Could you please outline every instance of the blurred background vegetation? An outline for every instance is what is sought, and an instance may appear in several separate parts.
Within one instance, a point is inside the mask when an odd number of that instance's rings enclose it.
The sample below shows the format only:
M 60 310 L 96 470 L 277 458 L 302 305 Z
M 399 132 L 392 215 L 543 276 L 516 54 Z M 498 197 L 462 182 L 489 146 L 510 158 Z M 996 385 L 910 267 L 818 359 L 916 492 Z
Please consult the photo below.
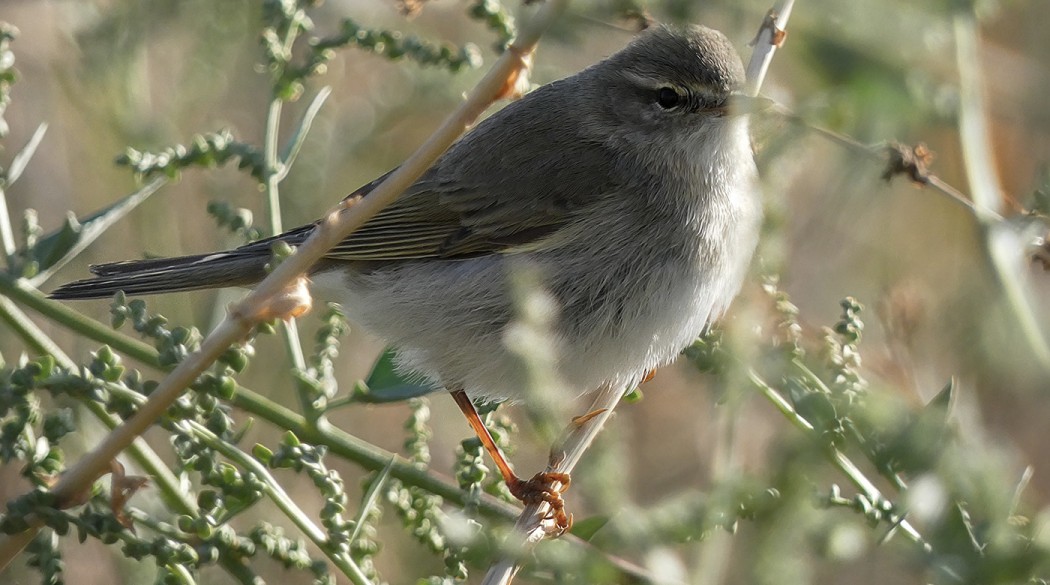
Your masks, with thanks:
M 988 244 L 1002 233 L 935 191 L 898 178 L 886 183 L 880 158 L 846 148 L 777 114 L 754 123 L 767 200 L 767 231 L 744 291 L 714 336 L 642 388 L 643 400 L 623 404 L 575 475 L 568 504 L 600 549 L 644 567 L 665 583 L 1020 583 L 1050 577 L 1050 508 L 1048 364 L 1024 326 L 1050 338 L 1050 276 L 1024 256 L 1027 236 L 1010 239 L 1016 257 L 1006 273 L 996 268 Z M 34 209 L 45 232 L 112 203 L 138 187 L 133 173 L 112 163 L 128 147 L 154 152 L 227 127 L 240 142 L 261 143 L 271 91 L 260 47 L 261 3 L 245 0 L 105 0 L 58 2 L 5 0 L 0 18 L 21 30 L 12 46 L 19 75 L 7 110 L 3 165 L 45 121 L 48 131 L 20 180 L 5 193 L 16 227 L 25 209 Z M 1004 196 L 993 204 L 1016 227 L 1050 190 L 1050 34 L 1050 3 L 1041 0 L 949 1 L 799 0 L 763 91 L 810 123 L 867 143 L 924 142 L 935 154 L 931 169 L 946 182 L 970 194 L 960 132 L 960 65 L 979 71 L 994 159 Z M 456 71 L 342 49 L 284 112 L 285 137 L 322 84 L 333 87 L 281 192 L 285 227 L 311 221 L 344 195 L 400 163 L 434 129 L 495 58 L 500 36 L 466 13 L 481 1 L 429 0 L 410 18 L 395 0 L 341 0 L 310 9 L 316 37 L 336 34 L 344 19 L 459 47 L 472 43 L 484 66 Z M 113 227 L 41 289 L 87 275 L 87 264 L 152 255 L 192 254 L 239 245 L 242 237 L 217 228 L 206 208 L 214 200 L 249 209 L 265 232 L 265 201 L 255 179 L 229 165 L 214 169 L 190 169 Z M 769 3 L 764 0 L 681 1 L 578 1 L 541 42 L 531 80 L 538 85 L 573 73 L 625 45 L 637 23 L 624 15 L 643 6 L 655 20 L 701 23 L 724 31 L 744 56 Z M 443 572 L 442 556 L 425 551 L 390 511 L 374 524 L 381 550 L 370 558 L 385 582 L 405 583 Z M 68 538 L 60 544 L 71 582 L 136 583 L 154 579 L 154 563 L 126 559 L 116 547 Z M 345 407 L 328 415 L 333 424 L 384 449 L 401 452 L 406 422 L 422 407 L 399 403 Z M 277 337 L 260 337 L 252 365 L 237 381 L 292 409 L 297 402 L 285 350 Z M 927 553 L 889 517 L 867 510 L 847 478 L 825 457 L 832 447 L 849 453 L 932 547 Z M 430 469 L 451 478 L 460 442 L 470 432 L 451 400 L 439 393 L 430 399 Z M 210 330 L 240 290 L 150 297 L 149 308 L 178 324 Z M 546 558 L 573 547 L 564 541 L 545 544 L 520 581 L 630 582 L 632 577 Z M 334 373 L 346 389 L 368 374 L 383 345 L 355 329 L 344 341 Z M 519 424 L 511 438 L 517 468 L 528 473 L 545 465 L 548 447 L 521 406 L 500 408 Z M 819 429 L 811 434 L 790 423 L 748 380 L 757 371 Z M 87 361 L 100 344 L 42 317 L 35 321 L 76 361 Z M 331 455 L 325 462 L 345 480 L 353 519 L 372 471 Z M 325 505 L 308 476 L 287 474 L 280 483 L 309 514 Z M 0 467 L 0 500 L 7 501 L 30 489 L 16 460 Z M 10 365 L 36 354 L 10 329 L 0 324 L 0 351 Z M 310 582 L 314 575 L 260 560 L 251 568 L 268 581 Z M 847 296 L 863 304 L 862 366 L 850 361 L 856 323 L 839 304 Z M 813 385 L 789 363 L 802 354 L 833 397 L 812 408 Z M 954 378 L 950 410 L 930 430 L 915 422 L 943 407 L 923 408 Z M 976 22 L 978 61 L 960 64 L 956 41 L 966 22 Z M 72 461 L 104 432 L 85 418 L 66 449 Z M 277 443 L 283 430 L 261 421 L 247 431 L 241 446 Z M 237 519 L 242 528 L 262 519 L 296 530 L 272 508 L 260 507 Z M 36 583 L 40 577 L 18 560 L 1 578 L 8 583 Z M 88 316 L 109 323 L 109 301 L 73 304 Z M 147 488 L 131 503 L 156 515 L 168 514 Z M 202 571 L 201 583 L 227 583 L 235 580 L 213 564 Z M 146 436 L 165 460 L 172 457 L 165 430 Z M 1006 300 L 1005 287 L 1020 285 L 1028 315 Z M 472 582 L 485 572 L 482 554 L 471 568 Z M 306 333 L 319 327 L 315 314 L 302 322 Z

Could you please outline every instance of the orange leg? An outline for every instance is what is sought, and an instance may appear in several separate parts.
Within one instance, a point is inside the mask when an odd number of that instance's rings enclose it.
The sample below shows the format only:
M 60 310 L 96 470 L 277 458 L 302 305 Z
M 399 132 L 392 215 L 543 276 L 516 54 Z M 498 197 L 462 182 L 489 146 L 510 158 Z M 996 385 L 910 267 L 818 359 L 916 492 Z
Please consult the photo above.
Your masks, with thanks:
M 655 377 L 656 373 L 656 369 L 650 369 L 646 373 L 642 379 L 638 384 L 644 384 L 650 381 Z
M 529 480 L 524 480 L 515 474 L 510 464 L 484 424 L 469 397 L 461 390 L 452 390 L 451 394 L 470 425 L 495 463 L 513 496 L 526 504 L 544 501 L 550 505 L 551 514 L 561 532 L 571 528 L 571 516 L 566 513 L 561 495 L 570 486 L 570 475 L 565 473 L 549 472 L 538 473 Z M 558 490 L 552 487 L 554 482 L 563 484 Z

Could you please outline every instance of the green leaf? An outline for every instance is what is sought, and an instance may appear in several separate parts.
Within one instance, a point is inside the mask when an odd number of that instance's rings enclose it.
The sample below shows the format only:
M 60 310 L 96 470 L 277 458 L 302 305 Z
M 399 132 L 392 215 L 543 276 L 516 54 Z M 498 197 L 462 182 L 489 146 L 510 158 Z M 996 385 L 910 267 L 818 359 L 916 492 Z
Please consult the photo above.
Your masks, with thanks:
M 936 410 L 943 414 L 946 419 L 952 408 L 956 381 L 953 377 L 946 384 L 938 394 L 925 405 L 926 411 Z
M 574 521 L 571 531 L 573 535 L 585 541 L 589 541 L 595 534 L 609 522 L 611 518 L 608 516 L 598 515 L 578 521 Z
M 375 404 L 403 401 L 428 394 L 437 390 L 434 386 L 417 378 L 407 377 L 398 372 L 394 362 L 395 354 L 393 348 L 387 348 L 378 359 L 369 375 L 364 382 L 364 387 L 357 390 L 354 397 L 354 401 Z
M 30 250 L 22 252 L 28 262 L 35 261 L 39 266 L 39 273 L 30 279 L 30 284 L 37 288 L 62 266 L 81 252 L 114 224 L 125 216 L 160 188 L 167 180 L 158 178 L 116 202 L 96 212 L 79 219 L 70 214 L 61 228 L 40 238 Z
M 291 167 L 298 155 L 305 141 L 305 138 L 322 106 L 329 96 L 332 90 L 330 86 L 324 86 L 317 94 L 311 102 L 295 130 L 281 158 L 284 170 L 284 174 Z
M 42 140 L 47 129 L 47 123 L 41 123 L 27 143 L 12 159 L 8 170 L 4 178 L 7 186 L 11 185 L 17 181 Z
M 261 462 L 268 466 L 273 457 L 273 451 L 264 445 L 257 443 L 252 449 L 253 456 Z

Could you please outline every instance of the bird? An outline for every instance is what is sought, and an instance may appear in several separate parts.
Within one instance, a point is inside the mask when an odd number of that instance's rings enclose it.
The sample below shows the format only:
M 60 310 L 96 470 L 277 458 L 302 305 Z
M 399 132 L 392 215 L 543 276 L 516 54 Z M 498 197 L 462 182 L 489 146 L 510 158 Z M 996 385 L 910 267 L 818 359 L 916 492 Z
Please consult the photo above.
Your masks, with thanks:
M 729 307 L 740 288 L 758 241 L 762 204 L 748 127 L 748 114 L 762 108 L 762 101 L 739 93 L 745 79 L 743 64 L 726 35 L 708 27 L 657 25 L 642 32 L 619 51 L 577 73 L 534 89 L 475 126 L 394 202 L 326 253 L 308 273 L 314 295 L 340 302 L 350 319 L 394 347 L 398 367 L 450 392 L 497 465 L 512 493 L 523 501 L 547 500 L 559 528 L 572 524 L 560 495 L 571 479 L 566 474 L 540 473 L 527 481 L 516 475 L 478 416 L 473 401 L 525 399 L 526 367 L 503 340 L 515 316 L 510 280 L 524 266 L 535 272 L 555 308 L 551 326 L 554 368 L 570 399 L 607 385 L 630 389 L 656 368 L 671 361 Z M 252 285 L 264 278 L 274 243 L 302 244 L 314 229 L 316 222 L 223 252 L 92 265 L 93 278 L 67 283 L 50 293 L 54 299 L 105 298 L 120 291 L 133 295 Z M 347 196 L 365 196 L 383 180 L 384 175 Z

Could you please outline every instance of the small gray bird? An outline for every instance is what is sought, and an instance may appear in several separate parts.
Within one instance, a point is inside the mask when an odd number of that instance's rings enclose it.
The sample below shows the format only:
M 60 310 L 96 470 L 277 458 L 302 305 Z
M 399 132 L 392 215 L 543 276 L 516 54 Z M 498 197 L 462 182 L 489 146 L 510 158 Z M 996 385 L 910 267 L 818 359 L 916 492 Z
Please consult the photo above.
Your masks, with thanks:
M 742 63 L 724 34 L 698 25 L 679 30 L 659 25 L 644 32 L 620 52 L 572 76 L 538 88 L 481 123 L 458 142 L 399 199 L 326 254 L 310 273 L 316 294 L 341 302 L 350 318 L 396 347 L 400 366 L 452 391 L 516 495 L 525 500 L 550 500 L 561 525 L 566 523 L 558 491 L 542 487 L 569 477 L 548 474 L 524 481 L 515 476 L 473 411 L 470 398 L 513 399 L 522 397 L 526 378 L 521 360 L 503 346 L 504 331 L 515 315 L 507 277 L 516 266 L 531 265 L 558 306 L 554 326 L 557 374 L 577 395 L 607 384 L 630 389 L 652 370 L 674 359 L 735 297 L 756 245 L 761 210 L 746 115 L 758 102 L 733 93 L 745 81 Z M 69 283 L 51 293 L 55 299 L 106 298 L 118 291 L 135 294 L 250 285 L 262 279 L 275 240 L 299 245 L 311 234 L 312 224 L 226 252 L 173 258 L 118 262 L 91 267 L 96 278 Z M 367 194 L 381 178 L 352 194 Z

